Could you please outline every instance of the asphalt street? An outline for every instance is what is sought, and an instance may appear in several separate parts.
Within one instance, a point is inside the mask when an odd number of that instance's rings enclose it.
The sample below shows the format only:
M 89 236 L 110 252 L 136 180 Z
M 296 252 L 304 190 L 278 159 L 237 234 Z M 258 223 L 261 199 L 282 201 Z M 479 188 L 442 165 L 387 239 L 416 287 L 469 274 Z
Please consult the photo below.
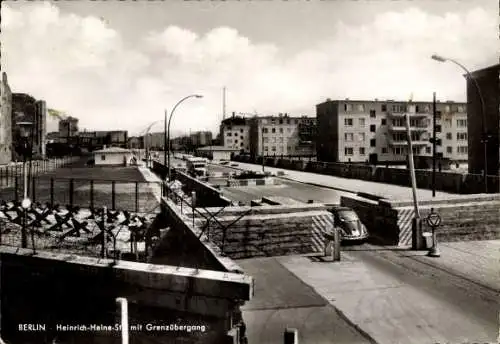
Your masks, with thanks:
M 340 196 L 352 196 L 352 194 L 331 189 L 295 182 L 282 180 L 280 185 L 250 186 L 228 187 L 220 187 L 223 195 L 234 201 L 240 201 L 248 204 L 251 200 L 260 199 L 267 196 L 277 196 L 288 197 L 302 202 L 306 202 L 309 200 L 320 203 L 340 204 Z

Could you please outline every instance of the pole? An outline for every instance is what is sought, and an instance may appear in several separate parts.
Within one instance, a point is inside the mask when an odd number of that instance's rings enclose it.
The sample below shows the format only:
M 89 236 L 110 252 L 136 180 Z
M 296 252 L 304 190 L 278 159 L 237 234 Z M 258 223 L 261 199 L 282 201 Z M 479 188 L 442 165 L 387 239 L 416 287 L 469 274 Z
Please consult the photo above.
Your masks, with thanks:
M 265 166 L 264 149 L 264 128 L 262 128 L 262 141 L 261 145 L 262 159 L 262 172 L 264 175 L 265 171 Z
M 167 133 L 167 111 L 165 108 L 164 113 L 164 161 L 164 166 L 166 165 L 167 157 L 167 139 L 168 141 Z
M 27 248 L 27 230 L 26 226 L 27 220 L 27 213 L 25 208 L 23 205 L 23 214 L 22 231 L 22 235 L 21 242 L 22 248 Z M 22 204 L 24 205 L 25 200 L 28 198 L 28 191 L 27 189 L 28 185 L 28 181 L 26 167 L 26 156 L 24 157 L 23 166 L 23 200 Z
M 437 120 L 436 99 L 436 92 L 434 92 L 433 95 L 433 130 L 432 147 L 433 145 L 432 152 L 432 160 L 433 164 L 432 177 L 432 197 L 435 197 L 436 191 L 436 140 L 437 140 L 436 136 L 437 130 L 436 132 Z
M 129 344 L 129 334 L 128 313 L 128 304 L 127 299 L 120 297 L 116 299 L 116 301 L 120 306 L 121 316 L 121 328 L 122 344 Z
M 414 210 L 415 214 L 412 223 L 412 243 L 413 249 L 421 249 L 422 245 L 421 225 L 419 209 L 418 204 L 417 191 L 415 171 L 413 157 L 413 148 L 411 136 L 410 123 L 409 115 L 407 113 L 405 116 L 408 146 L 408 155 L 411 179 L 413 198 L 414 204 Z

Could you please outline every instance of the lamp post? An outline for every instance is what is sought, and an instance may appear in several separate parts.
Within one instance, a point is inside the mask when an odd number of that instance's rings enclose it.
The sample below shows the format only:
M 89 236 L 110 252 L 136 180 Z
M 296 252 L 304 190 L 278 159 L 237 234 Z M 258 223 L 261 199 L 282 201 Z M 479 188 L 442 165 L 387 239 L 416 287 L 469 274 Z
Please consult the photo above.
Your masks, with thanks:
M 265 131 L 263 127 L 262 130 L 262 138 L 261 142 L 262 148 L 262 173 L 265 174 L 265 166 L 264 149 L 264 133 Z
M 172 110 L 168 119 L 167 130 L 166 129 L 167 150 L 167 159 L 168 169 L 167 180 L 170 181 L 171 174 L 170 153 L 171 146 L 170 143 L 170 126 L 172 117 L 175 112 L 176 109 L 181 103 L 190 98 L 201 98 L 204 96 L 196 94 L 192 94 L 183 98 L 175 104 L 175 105 Z M 165 109 L 165 121 L 167 117 L 167 112 Z
M 484 146 L 484 163 L 483 176 L 485 189 L 485 193 L 488 193 L 488 187 L 487 174 L 488 166 L 487 159 L 488 155 L 487 153 L 488 137 L 486 131 L 485 105 L 483 96 L 479 85 L 476 80 L 471 74 L 469 70 L 463 65 L 457 61 L 453 59 L 434 54 L 430 57 L 434 60 L 440 62 L 446 62 L 448 61 L 460 67 L 466 74 L 468 79 L 472 80 L 477 91 L 480 99 L 481 108 L 482 128 L 482 138 L 481 142 Z
M 16 122 L 17 126 L 19 126 L 20 130 L 21 145 L 19 151 L 23 157 L 23 199 L 21 204 L 23 211 L 23 216 L 21 238 L 21 244 L 22 248 L 27 248 L 27 243 L 28 239 L 27 232 L 27 211 L 31 206 L 31 201 L 28 197 L 28 176 L 26 166 L 27 159 L 31 157 L 32 151 L 32 146 L 30 143 L 30 135 L 33 127 L 33 123 L 25 121 L 23 122 Z

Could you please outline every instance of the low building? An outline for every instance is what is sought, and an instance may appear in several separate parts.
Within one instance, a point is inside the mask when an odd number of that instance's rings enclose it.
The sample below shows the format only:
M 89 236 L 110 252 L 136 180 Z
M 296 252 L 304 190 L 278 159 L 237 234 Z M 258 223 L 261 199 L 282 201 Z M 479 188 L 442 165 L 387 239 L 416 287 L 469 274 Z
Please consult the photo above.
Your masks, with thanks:
M 238 149 L 221 146 L 208 146 L 197 149 L 197 155 L 203 157 L 218 161 L 225 160 L 230 160 L 232 156 L 238 153 L 239 151 Z
M 135 165 L 135 158 L 131 150 L 118 147 L 112 147 L 99 150 L 93 152 L 94 156 L 95 165 L 100 166 L 122 166 Z

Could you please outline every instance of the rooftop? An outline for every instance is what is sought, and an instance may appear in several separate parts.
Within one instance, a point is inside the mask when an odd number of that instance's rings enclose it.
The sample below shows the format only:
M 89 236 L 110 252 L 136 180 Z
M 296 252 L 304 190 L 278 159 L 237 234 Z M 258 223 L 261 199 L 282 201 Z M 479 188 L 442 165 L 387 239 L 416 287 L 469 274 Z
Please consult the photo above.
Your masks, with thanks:
M 239 151 L 238 149 L 230 148 L 223 146 L 204 146 L 206 147 L 198 148 L 198 151 L 227 151 L 234 152 Z
M 130 153 L 131 151 L 131 150 L 118 147 L 108 147 L 110 148 L 105 148 L 101 150 L 94 151 L 94 153 Z

